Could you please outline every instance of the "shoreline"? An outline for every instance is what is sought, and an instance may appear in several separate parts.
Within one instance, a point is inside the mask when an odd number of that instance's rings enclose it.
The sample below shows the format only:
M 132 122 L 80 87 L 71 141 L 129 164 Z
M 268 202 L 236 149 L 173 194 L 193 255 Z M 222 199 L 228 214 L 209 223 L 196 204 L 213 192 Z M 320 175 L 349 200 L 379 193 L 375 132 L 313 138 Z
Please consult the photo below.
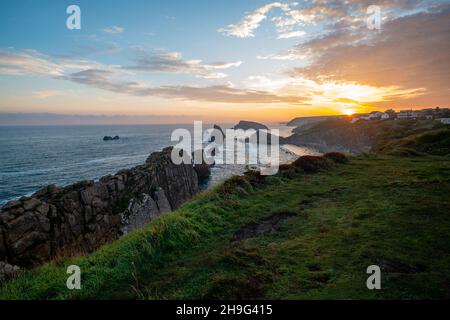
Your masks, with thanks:
M 280 151 L 294 157 L 299 157 L 306 154 L 313 155 L 320 155 L 321 153 L 309 148 L 303 147 L 299 147 L 294 145 L 288 144 L 281 144 L 280 147 Z M 0 208 L 7 204 L 8 202 L 18 200 L 22 197 L 31 197 L 35 193 L 49 185 L 54 184 L 61 188 L 67 187 L 80 181 L 80 179 L 72 181 L 63 184 L 58 184 L 54 182 L 51 182 L 45 185 L 36 188 L 31 191 L 17 196 L 4 199 L 0 199 Z M 104 160 L 119 158 L 125 159 L 126 158 L 134 158 L 138 156 L 128 156 L 124 154 L 120 156 L 116 155 L 106 158 L 92 159 L 87 161 L 85 165 L 93 165 L 95 168 L 95 163 L 99 163 Z M 214 179 L 211 176 L 210 179 L 215 181 L 211 184 L 207 182 L 207 187 L 202 190 L 208 189 L 213 186 L 222 181 L 226 180 L 229 176 L 225 174 L 224 176 L 219 178 Z M 132 166 L 119 168 L 114 172 L 109 173 L 109 175 L 116 175 L 119 171 L 133 168 L 136 165 L 130 165 Z M 99 181 L 104 175 L 98 176 L 92 176 L 82 180 L 91 180 L 95 182 Z M 145 163 L 145 159 L 149 156 L 148 155 L 139 155 L 139 158 L 143 158 L 143 161 L 137 164 L 138 165 Z M 239 165 L 231 165 L 236 167 L 237 169 Z M 217 169 L 213 172 L 217 175 Z

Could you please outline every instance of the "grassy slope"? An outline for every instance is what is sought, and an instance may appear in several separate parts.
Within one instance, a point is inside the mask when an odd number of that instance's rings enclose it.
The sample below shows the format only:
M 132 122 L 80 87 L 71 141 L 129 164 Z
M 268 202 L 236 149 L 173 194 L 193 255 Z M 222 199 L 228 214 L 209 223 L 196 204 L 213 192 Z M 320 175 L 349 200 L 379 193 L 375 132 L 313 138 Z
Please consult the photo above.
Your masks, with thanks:
M 329 171 L 315 174 L 295 173 L 282 177 L 269 177 L 263 185 L 244 184 L 232 194 L 219 193 L 217 188 L 198 196 L 176 212 L 159 218 L 146 227 L 102 248 L 90 255 L 59 262 L 28 272 L 0 289 L 0 298 L 78 299 L 95 298 L 231 298 L 273 298 L 277 299 L 330 298 L 354 299 L 391 298 L 450 298 L 450 191 L 450 160 L 444 157 L 425 157 L 403 158 L 384 155 L 354 157 L 349 164 L 339 165 Z M 247 223 L 285 211 L 296 214 L 293 218 L 283 221 L 278 231 L 237 242 L 231 241 L 234 233 Z M 65 288 L 66 268 L 70 264 L 78 264 L 82 270 L 82 290 L 70 291 Z M 382 290 L 369 291 L 366 287 L 366 267 L 377 263 L 382 269 Z

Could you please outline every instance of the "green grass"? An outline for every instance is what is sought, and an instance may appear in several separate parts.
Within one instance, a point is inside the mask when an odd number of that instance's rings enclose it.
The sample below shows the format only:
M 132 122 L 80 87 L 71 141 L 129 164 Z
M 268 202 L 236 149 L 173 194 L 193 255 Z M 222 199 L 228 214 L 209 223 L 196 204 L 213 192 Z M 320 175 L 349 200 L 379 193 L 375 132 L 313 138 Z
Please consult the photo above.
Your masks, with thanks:
M 350 159 L 350 163 L 337 165 L 328 170 L 313 174 L 307 174 L 291 169 L 264 181 L 236 178 L 232 181 L 195 197 L 175 212 L 162 216 L 145 227 L 101 248 L 90 255 L 55 262 L 27 272 L 0 288 L 0 299 L 247 299 L 413 299 L 426 298 L 435 299 L 450 298 L 450 162 L 448 157 L 427 156 L 406 158 L 384 155 L 369 155 Z M 276 231 L 239 241 L 234 240 L 233 235 L 245 225 L 282 212 L 293 214 L 290 218 L 282 221 Z M 82 271 L 82 290 L 69 291 L 66 287 L 66 267 L 71 264 L 78 264 Z M 368 290 L 366 286 L 366 268 L 373 264 L 380 265 L 382 272 L 382 290 Z

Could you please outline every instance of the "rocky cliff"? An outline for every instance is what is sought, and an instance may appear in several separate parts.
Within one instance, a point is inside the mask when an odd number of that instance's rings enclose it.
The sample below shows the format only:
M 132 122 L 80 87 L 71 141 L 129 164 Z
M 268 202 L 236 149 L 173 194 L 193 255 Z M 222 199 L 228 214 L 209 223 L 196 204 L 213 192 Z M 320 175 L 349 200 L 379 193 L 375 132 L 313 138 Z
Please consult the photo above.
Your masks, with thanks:
M 36 266 L 54 257 L 89 252 L 103 244 L 117 238 L 122 234 L 139 227 L 145 224 L 158 215 L 175 209 L 198 192 L 198 179 L 196 171 L 190 164 L 174 165 L 170 158 L 172 148 L 167 148 L 162 151 L 151 154 L 143 165 L 120 171 L 116 174 L 103 177 L 98 181 L 84 181 L 64 187 L 52 185 L 45 187 L 29 197 L 25 197 L 5 204 L 0 210 L 0 261 L 4 265 L 3 269 L 11 269 L 10 265 L 28 268 Z
M 374 142 L 374 140 L 379 131 L 376 123 L 359 123 L 351 124 L 348 120 L 338 119 L 327 119 L 311 125 L 298 127 L 293 130 L 293 134 L 289 137 L 282 139 L 281 143 L 291 144 L 299 146 L 309 147 L 324 153 L 328 152 L 337 151 L 347 153 L 357 154 L 370 151 Z
M 347 120 L 341 119 L 329 119 L 308 127 L 302 126 L 294 129 L 293 134 L 289 137 L 282 139 L 281 143 L 293 144 L 299 146 L 304 146 L 312 148 L 324 153 L 328 152 L 337 151 L 348 153 L 358 154 L 366 152 L 387 153 L 392 153 L 406 155 L 420 154 L 441 155 L 447 155 L 450 149 L 449 128 L 435 120 L 382 120 L 360 121 L 353 123 Z

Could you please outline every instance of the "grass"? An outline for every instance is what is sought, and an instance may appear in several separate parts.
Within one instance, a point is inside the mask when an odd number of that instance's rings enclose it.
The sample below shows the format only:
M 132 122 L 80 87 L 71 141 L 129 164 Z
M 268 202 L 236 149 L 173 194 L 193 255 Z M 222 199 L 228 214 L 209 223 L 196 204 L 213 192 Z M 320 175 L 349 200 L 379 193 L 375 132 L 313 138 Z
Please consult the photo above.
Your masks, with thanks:
M 373 154 L 351 158 L 350 162 L 309 174 L 297 168 L 287 167 L 278 175 L 263 180 L 253 177 L 235 178 L 192 199 L 175 212 L 161 216 L 147 226 L 101 248 L 92 254 L 55 262 L 24 273 L 0 288 L 0 299 L 268 299 L 450 299 L 450 195 L 450 158 L 437 156 L 403 157 Z M 254 234 L 240 240 L 235 239 L 235 234 L 251 223 L 255 224 L 280 213 L 285 216 L 270 233 Z M 82 273 L 82 290 L 69 291 L 66 287 L 66 269 L 71 263 L 80 266 Z M 382 272 L 382 290 L 368 290 L 366 286 L 366 268 L 373 264 L 379 265 Z

